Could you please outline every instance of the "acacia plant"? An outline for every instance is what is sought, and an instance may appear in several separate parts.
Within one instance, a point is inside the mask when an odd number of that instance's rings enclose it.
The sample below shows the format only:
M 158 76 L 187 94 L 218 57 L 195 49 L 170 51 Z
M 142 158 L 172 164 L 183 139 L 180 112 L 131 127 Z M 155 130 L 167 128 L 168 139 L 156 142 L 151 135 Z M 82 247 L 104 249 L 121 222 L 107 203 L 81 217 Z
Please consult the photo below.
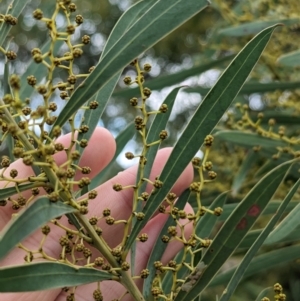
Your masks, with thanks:
M 0 50 L 6 58 L 2 94 L 0 101 L 1 142 L 6 144 L 9 154 L 1 158 L 0 257 L 0 300 L 11 300 L 9 292 L 27 293 L 45 290 L 45 300 L 129 300 L 196 300 L 214 283 L 228 284 L 219 300 L 229 300 L 256 253 L 275 226 L 297 189 L 299 180 L 291 189 L 268 224 L 252 242 L 239 265 L 228 273 L 218 274 L 219 270 L 236 250 L 266 207 L 291 166 L 297 159 L 284 162 L 266 173 L 246 195 L 224 219 L 224 223 L 213 237 L 211 233 L 224 207 L 226 192 L 219 195 L 209 207 L 203 205 L 202 191 L 205 185 L 213 185 L 217 175 L 209 158 L 214 146 L 213 131 L 241 89 L 265 48 L 278 24 L 263 29 L 240 50 L 198 107 L 172 149 L 159 151 L 161 144 L 168 136 L 166 129 L 178 91 L 183 87 L 174 88 L 156 111 L 150 110 L 151 93 L 144 75 L 152 69 L 149 63 L 141 65 L 139 57 L 149 48 L 209 5 L 205 0 L 188 0 L 140 1 L 128 9 L 120 18 L 112 31 L 96 66 L 89 66 L 84 74 L 75 74 L 74 69 L 75 60 L 82 56 L 91 38 L 87 35 L 82 36 L 80 42 L 72 37 L 85 18 L 76 11 L 76 4 L 68 0 L 53 0 L 53 11 L 37 9 L 32 12 L 32 17 L 47 25 L 48 39 L 44 45 L 31 49 L 32 59 L 28 66 L 26 77 L 10 71 L 10 62 L 18 56 L 10 47 L 7 37 L 11 27 L 18 24 L 18 17 L 29 1 L 14 0 L 1 15 Z M 137 84 L 140 91 L 127 102 L 136 109 L 136 117 L 117 138 L 116 155 L 112 140 L 107 131 L 97 126 L 124 68 L 129 65 L 136 71 L 136 77 L 126 76 L 122 78 L 126 85 Z M 114 161 L 134 132 L 141 146 L 141 152 L 136 154 L 126 149 L 127 160 L 138 159 L 138 165 L 125 176 L 121 174 L 98 187 L 107 173 L 109 160 Z M 285 300 L 281 285 L 275 284 L 275 300 Z M 56 20 L 59 13 L 66 19 L 66 29 L 58 28 Z M 66 102 L 61 110 L 56 102 L 58 95 Z M 58 71 L 65 77 L 58 83 L 55 79 Z M 200 148 L 204 158 L 194 157 Z M 82 296 L 81 286 L 89 283 Z M 75 118 L 83 112 L 78 126 Z M 64 53 L 60 52 L 62 45 L 68 49 Z M 260 299 L 267 294 L 263 290 Z M 193 167 L 195 172 L 195 178 L 191 172 Z M 122 285 L 124 289 L 114 289 Z

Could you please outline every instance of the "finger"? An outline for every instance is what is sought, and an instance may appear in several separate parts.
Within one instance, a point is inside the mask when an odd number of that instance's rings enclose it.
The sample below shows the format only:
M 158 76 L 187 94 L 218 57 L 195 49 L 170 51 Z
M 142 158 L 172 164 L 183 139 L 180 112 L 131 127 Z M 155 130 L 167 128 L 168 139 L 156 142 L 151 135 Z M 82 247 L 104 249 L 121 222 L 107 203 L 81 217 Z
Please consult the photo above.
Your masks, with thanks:
M 16 301 L 14 300 L 30 301 L 36 300 L 43 301 L 50 301 L 55 300 L 55 299 L 60 292 L 62 290 L 58 289 L 60 290 L 55 289 L 57 290 L 40 291 L 27 293 L 0 293 L 0 300 L 5 301 Z

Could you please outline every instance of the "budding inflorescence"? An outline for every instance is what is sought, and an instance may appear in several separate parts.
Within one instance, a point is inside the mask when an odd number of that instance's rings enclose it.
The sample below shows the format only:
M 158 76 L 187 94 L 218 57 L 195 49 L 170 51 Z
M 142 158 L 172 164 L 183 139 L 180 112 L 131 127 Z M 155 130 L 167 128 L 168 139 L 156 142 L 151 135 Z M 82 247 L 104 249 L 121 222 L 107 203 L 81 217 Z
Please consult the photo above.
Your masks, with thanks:
M 83 15 L 72 15 L 77 9 L 75 4 L 68 0 L 56 1 L 52 16 L 48 12 L 38 8 L 32 12 L 32 17 L 38 21 L 44 23 L 48 32 L 48 48 L 38 46 L 31 49 L 31 63 L 36 66 L 37 72 L 28 75 L 23 84 L 19 75 L 11 74 L 7 81 L 9 86 L 0 100 L 1 112 L 0 111 L 1 143 L 9 137 L 10 156 L 4 156 L 0 159 L 2 170 L 0 181 L 15 188 L 14 192 L 15 196 L 0 201 L 0 207 L 10 204 L 13 211 L 26 207 L 39 195 L 46 196 L 42 199 L 49 202 L 50 206 L 57 206 L 57 203 L 61 202 L 74 208 L 78 216 L 89 214 L 89 201 L 96 198 L 98 194 L 96 190 L 90 190 L 81 200 L 75 200 L 80 189 L 86 189 L 91 183 L 90 174 L 92 170 L 89 166 L 79 166 L 77 161 L 81 158 L 81 150 L 75 149 L 77 145 L 85 149 L 88 145 L 88 139 L 83 138 L 76 140 L 75 134 L 77 130 L 82 134 L 89 132 L 89 126 L 82 123 L 77 129 L 71 119 L 69 120 L 71 128 L 72 141 L 62 143 L 57 140 L 63 133 L 62 126 L 57 124 L 58 114 L 58 106 L 54 96 L 57 91 L 66 102 L 71 98 L 75 89 L 88 74 L 78 74 L 74 69 L 74 62 L 83 56 L 85 45 L 90 43 L 90 36 L 84 34 L 76 45 L 74 35 L 76 30 L 84 21 Z M 75 228 L 70 229 L 57 221 L 62 217 L 58 217 L 48 222 L 66 231 L 66 235 L 57 238 L 57 243 L 61 246 L 61 251 L 57 258 L 50 257 L 43 248 L 44 243 L 52 228 L 47 224 L 43 226 L 41 230 L 43 237 L 37 250 L 31 252 L 20 244 L 20 248 L 26 251 L 25 261 L 30 262 L 36 259 L 33 254 L 40 253 L 37 257 L 52 261 L 59 260 L 70 265 L 76 265 L 81 259 L 76 256 L 76 252 L 81 252 L 89 265 L 92 254 L 91 250 L 84 244 L 93 241 L 83 228 L 79 231 Z M 13 160 L 20 158 L 20 163 L 30 167 L 37 174 L 24 178 L 20 169 L 11 167 Z M 12 26 L 17 24 L 18 20 L 13 14 L 14 3 L 8 9 L 12 14 L 0 14 L 0 21 Z M 85 220 L 94 230 L 97 236 L 102 236 L 102 230 L 97 223 L 100 218 L 92 216 Z M 11 49 L 6 50 L 0 47 L 0 51 L 10 60 L 17 59 L 17 54 Z M 38 105 L 33 104 L 30 98 L 20 92 L 28 85 L 27 90 L 39 101 Z M 66 159 L 59 165 L 55 159 L 55 155 L 59 152 L 66 153 Z M 95 110 L 98 106 L 98 102 L 92 99 L 84 110 Z M 62 54 L 54 50 L 63 41 L 67 50 Z M 58 27 L 56 17 L 65 18 L 65 28 Z M 63 69 L 62 78 L 59 82 L 55 82 L 55 74 Z M 28 195 L 22 194 L 22 189 L 18 189 L 24 184 L 28 185 Z M 78 226 L 79 220 L 73 217 L 68 219 L 69 223 Z M 74 295 L 70 294 L 69 297 L 74 299 Z M 113 223 L 111 218 L 108 222 Z M 123 269 L 126 270 L 125 263 Z
M 87 177 L 83 177 L 76 182 L 72 181 L 75 175 L 75 171 L 71 164 L 80 158 L 80 152 L 69 147 L 55 141 L 63 133 L 60 125 L 55 125 L 57 117 L 54 113 L 57 109 L 57 103 L 49 101 L 56 89 L 60 89 L 62 98 L 68 100 L 72 95 L 74 88 L 83 74 L 73 74 L 73 61 L 83 56 L 83 46 L 90 43 L 90 36 L 84 35 L 81 39 L 82 43 L 74 45 L 71 37 L 75 31 L 84 21 L 83 16 L 79 14 L 72 18 L 70 14 L 76 11 L 76 5 L 70 1 L 57 1 L 52 17 L 46 17 L 47 13 L 38 8 L 34 10 L 32 16 L 40 22 L 44 22 L 49 31 L 50 45 L 48 50 L 36 47 L 31 50 L 32 61 L 38 64 L 44 64 L 47 68 L 46 80 L 41 84 L 42 79 L 39 74 L 32 74 L 27 77 L 27 83 L 40 94 L 43 104 L 35 108 L 27 106 L 31 100 L 23 101 L 20 97 L 21 82 L 19 76 L 13 74 L 8 81 L 12 92 L 3 96 L 3 102 L 10 105 L 10 112 L 14 115 L 9 115 L 8 110 L 4 112 L 2 124 L 2 133 L 6 132 L 13 136 L 14 146 L 11 153 L 17 158 L 21 158 L 25 165 L 43 167 L 48 171 L 40 178 L 40 183 L 52 182 L 47 177 L 51 170 L 57 181 L 44 187 L 48 194 L 49 201 L 54 202 L 62 200 L 70 203 L 74 183 L 81 189 L 89 185 L 91 180 Z M 57 166 L 52 156 L 61 151 L 66 151 L 69 162 L 62 168 Z M 67 70 L 68 74 L 64 80 L 54 85 L 53 74 L 58 67 Z M 62 38 L 69 49 L 60 57 L 55 56 L 54 47 Z M 13 25 L 17 24 L 17 19 L 13 16 L 9 14 L 0 17 L 8 24 Z M 58 28 L 55 20 L 58 14 L 66 19 L 66 25 L 64 29 Z M 12 169 L 9 174 L 11 179 L 18 183 L 18 170 Z M 3 52 L 9 60 L 16 59 L 16 53 L 9 50 Z M 3 168 L 9 168 L 10 162 L 6 158 L 2 158 L 1 164 Z M 85 166 L 80 169 L 84 175 L 90 174 L 92 168 Z M 85 138 L 77 142 L 83 148 L 87 147 L 88 142 Z M 96 109 L 99 104 L 95 101 L 90 101 L 89 109 Z M 80 125 L 80 132 L 85 133 L 89 131 L 88 125 Z M 80 213 L 87 214 L 88 210 L 85 205 L 78 208 Z M 93 199 L 98 195 L 94 190 L 88 193 L 89 199 Z M 35 196 L 39 194 L 39 187 L 34 187 L 31 195 Z M 34 129 L 37 125 L 41 129 L 40 134 L 36 134 Z M 49 132 L 44 129 L 45 126 L 53 126 Z M 77 130 L 71 122 L 73 134 Z M 68 193 L 61 193 L 61 188 Z M 39 177 L 37 177 L 36 183 L 39 183 Z M 20 201 L 21 206 L 26 201 Z M 20 119 L 17 123 L 15 118 Z M 14 208 L 18 207 L 15 203 Z

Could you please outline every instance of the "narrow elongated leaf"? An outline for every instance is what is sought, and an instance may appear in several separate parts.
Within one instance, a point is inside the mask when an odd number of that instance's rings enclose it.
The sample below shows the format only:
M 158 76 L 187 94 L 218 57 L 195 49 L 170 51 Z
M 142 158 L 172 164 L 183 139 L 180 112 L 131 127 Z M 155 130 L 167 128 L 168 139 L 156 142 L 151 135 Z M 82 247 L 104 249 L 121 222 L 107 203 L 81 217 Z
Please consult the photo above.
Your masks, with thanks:
M 261 301 L 263 298 L 268 296 L 270 294 L 268 293 L 274 292 L 274 288 L 273 287 L 270 287 L 266 288 L 260 292 L 255 301 Z
M 261 272 L 264 272 L 279 265 L 283 266 L 295 260 L 299 259 L 300 250 L 300 246 L 298 243 L 297 245 L 285 247 L 285 248 L 276 249 L 275 251 L 268 252 L 264 254 L 255 257 L 246 271 L 244 275 L 244 279 L 253 275 L 256 275 Z M 233 275 L 237 267 L 234 267 L 229 270 L 216 276 L 207 287 L 214 287 L 214 286 L 226 284 Z
M 83 228 L 81 224 L 79 222 L 76 216 L 74 216 L 76 215 L 72 213 L 68 213 L 67 215 L 66 213 L 66 216 L 71 224 L 74 225 L 79 232 L 83 232 Z
M 293 113 L 289 110 L 283 110 L 279 112 L 274 110 L 269 110 L 265 112 L 264 111 L 264 115 L 262 119 L 262 123 L 268 123 L 270 118 L 274 118 L 275 119 L 277 124 L 287 124 L 292 126 L 294 123 L 294 125 L 298 125 L 300 122 L 300 118 L 299 116 L 295 114 L 290 114 Z M 298 84 L 298 87 L 300 87 L 300 81 Z
M 231 188 L 232 190 L 232 196 L 236 196 L 236 195 L 241 187 L 247 176 L 250 169 L 252 165 L 254 165 L 257 158 L 258 158 L 257 153 L 256 153 L 252 150 L 250 150 L 247 154 L 245 159 L 243 161 L 237 173 L 235 174 Z
M 222 35 L 239 37 L 240 36 L 244 36 L 248 34 L 256 34 L 262 30 L 267 27 L 273 26 L 276 24 L 281 23 L 287 25 L 291 25 L 299 23 L 300 19 L 298 18 L 292 18 L 294 19 L 288 18 L 290 19 L 281 19 L 262 21 L 257 21 L 246 23 L 241 24 L 241 25 L 229 27 L 219 30 L 219 34 Z
M 84 124 L 89 125 L 89 131 L 86 133 L 79 133 L 78 140 L 84 139 L 89 140 L 91 137 L 106 107 L 112 93 L 121 75 L 122 71 L 120 71 L 109 80 L 97 94 L 95 98 L 99 105 L 95 110 L 85 110 L 84 117 Z M 106 44 L 101 57 L 105 56 L 112 47 L 130 27 L 131 25 L 135 23 L 141 14 L 141 13 L 146 11 L 156 1 L 142 1 L 137 3 L 128 9 L 121 17 L 118 21 L 111 33 Z M 76 148 L 81 155 L 85 148 L 81 148 L 77 143 Z
M 291 295 L 294 300 L 297 300 L 298 296 L 300 296 L 300 280 L 296 273 L 293 273 L 290 278 L 289 280 L 289 284 Z
M 281 156 L 278 160 L 270 159 L 268 160 L 257 170 L 253 176 L 255 178 L 259 178 L 274 168 L 279 164 L 277 163 L 283 163 Z
M 9 267 L 0 268 L 0 292 L 28 292 L 44 290 L 57 288 L 78 286 L 79 285 L 105 280 L 109 280 L 114 279 L 112 275 L 106 272 L 92 268 L 83 268 L 81 267 L 75 268 L 65 264 L 53 262 L 43 262 L 41 263 L 35 263 Z
M 15 186 L 6 188 L 0 189 L 0 198 L 3 199 L 7 198 L 8 197 L 18 193 L 19 192 L 25 191 L 35 187 L 37 187 L 35 183 L 27 183 L 29 184 L 24 184 L 20 185 L 16 188 Z
M 92 73 L 75 91 L 68 103 L 59 116 L 55 124 L 58 125 L 63 125 L 73 113 L 74 113 L 89 99 L 98 91 L 100 94 L 106 83 L 133 60 L 146 50 L 152 46 L 169 33 L 178 27 L 207 6 L 207 1 L 203 0 L 194 1 L 192 0 L 166 0 L 157 2 L 147 10 L 143 16 L 132 26 L 128 30 L 103 57 Z
M 60 202 L 56 203 L 51 203 L 48 198 L 42 197 L 35 201 L 32 205 L 25 209 L 20 212 L 17 217 L 7 224 L 5 228 L 1 231 L 0 236 L 0 259 L 2 258 L 13 248 L 20 242 L 40 227 L 50 220 L 56 217 L 72 212 L 77 211 L 72 207 L 64 204 Z
M 239 95 L 243 94 L 262 93 L 269 92 L 277 90 L 291 90 L 298 89 L 300 85 L 300 82 L 278 82 L 266 83 L 254 82 L 250 82 L 245 84 L 239 92 Z M 209 88 L 201 87 L 192 87 L 187 89 L 186 88 L 186 92 L 195 93 L 200 93 L 201 95 L 205 95 L 209 92 Z
M 276 147 L 281 146 L 281 147 L 288 146 L 288 143 L 278 139 L 273 139 L 261 136 L 257 134 L 249 132 L 244 132 L 233 130 L 234 131 L 227 130 L 223 130 L 225 131 L 218 131 L 214 136 L 226 141 L 234 143 L 238 145 L 251 147 L 252 146 L 260 146 L 263 148 L 269 148 L 276 149 Z
M 262 233 L 263 229 L 258 229 L 250 231 L 249 231 L 242 241 L 239 246 L 240 249 L 245 249 L 243 248 L 249 249 L 254 243 L 261 233 Z
M 11 2 L 9 11 L 6 13 L 10 14 L 15 17 L 19 17 L 24 8 L 31 0 L 15 0 Z M 4 41 L 8 34 L 11 29 L 11 25 L 3 21 L 0 27 L 0 45 L 3 46 Z
M 220 59 L 206 63 L 202 65 L 193 67 L 186 70 L 181 71 L 177 73 L 160 76 L 151 80 L 147 80 L 147 87 L 153 90 L 159 90 L 169 86 L 175 85 L 190 77 L 198 75 L 214 67 L 218 67 L 225 62 L 233 58 L 235 56 L 231 55 Z M 114 97 L 129 98 L 135 96 L 139 93 L 139 86 L 134 88 L 129 88 L 116 91 L 111 95 Z
M 281 56 L 278 58 L 277 63 L 281 65 L 292 67 L 300 66 L 300 50 L 296 50 L 298 51 L 291 52 Z
M 267 237 L 281 217 L 285 210 L 288 204 L 298 189 L 300 182 L 300 178 L 294 185 L 285 198 L 282 203 L 280 207 L 276 213 L 261 233 L 255 242 L 248 251 L 241 262 L 223 293 L 221 297 L 220 301 L 228 301 L 231 297 L 242 278 L 245 272 L 253 258 Z
M 208 94 L 194 114 L 176 144 L 159 178 L 164 184 L 155 194 L 151 194 L 149 200 L 144 208 L 145 219 L 134 226 L 131 235 L 126 243 L 125 249 L 128 250 L 141 229 L 157 209 L 166 195 L 171 189 L 176 181 L 193 157 L 202 144 L 205 138 L 214 128 L 234 99 L 250 73 L 268 42 L 275 27 L 271 27 L 263 31 L 248 43 L 241 51 L 225 71 L 216 84 Z
M 118 21 L 112 30 L 108 38 L 101 55 L 100 60 L 106 55 L 115 44 L 126 32 L 138 19 L 139 18 L 143 16 L 144 14 L 157 0 L 149 0 L 145 1 L 140 1 L 135 4 L 132 6 L 127 10 L 125 12 L 118 20 Z
M 248 249 L 252 246 L 263 230 L 264 229 L 259 229 L 248 232 L 247 234 L 239 246 L 239 249 Z M 286 244 L 287 243 L 296 242 L 300 241 L 300 226 L 292 231 L 286 236 L 284 237 L 280 240 L 276 241 L 273 245 L 284 243 Z M 267 240 L 265 240 L 263 244 L 264 245 L 270 245 L 272 244 L 268 244 Z
M 258 218 L 277 189 L 291 165 L 295 161 L 289 161 L 279 166 L 269 173 L 259 182 L 255 186 L 239 204 L 226 221 L 208 249 L 202 259 L 202 260 L 207 267 L 196 282 L 189 292 L 180 291 L 176 298 L 176 300 L 186 301 L 191 300 L 198 296 L 207 286 L 214 277 L 224 263 L 229 258 Z
M 143 295 L 147 301 L 152 297 L 151 291 L 152 283 L 156 274 L 156 270 L 154 264 L 155 261 L 161 261 L 163 255 L 166 249 L 168 244 L 162 241 L 161 237 L 164 235 L 167 235 L 167 230 L 169 226 L 176 226 L 176 223 L 173 217 L 170 215 L 160 233 L 157 237 L 157 239 L 152 249 L 152 251 L 148 261 L 147 268 L 149 271 L 149 275 L 144 282 L 143 291 Z M 180 210 L 184 209 L 185 204 L 189 202 L 189 199 L 191 195 L 191 191 L 188 189 L 186 189 L 179 198 L 176 203 L 176 207 Z M 164 277 L 167 278 L 173 278 L 171 277 Z
M 300 204 L 298 204 L 281 222 L 270 234 L 268 238 L 266 239 L 265 244 L 273 244 L 283 240 L 285 237 L 289 236 L 290 233 L 300 226 L 300 218 L 299 220 L 300 212 Z
M 262 215 L 275 214 L 279 207 L 281 203 L 281 201 L 273 201 L 269 203 L 263 212 Z M 238 205 L 239 204 L 225 204 L 222 215 L 220 216 L 220 220 L 223 221 L 227 219 L 232 212 Z M 289 212 L 299 204 L 296 202 L 292 202 L 290 203 L 289 203 L 286 209 L 286 212 Z

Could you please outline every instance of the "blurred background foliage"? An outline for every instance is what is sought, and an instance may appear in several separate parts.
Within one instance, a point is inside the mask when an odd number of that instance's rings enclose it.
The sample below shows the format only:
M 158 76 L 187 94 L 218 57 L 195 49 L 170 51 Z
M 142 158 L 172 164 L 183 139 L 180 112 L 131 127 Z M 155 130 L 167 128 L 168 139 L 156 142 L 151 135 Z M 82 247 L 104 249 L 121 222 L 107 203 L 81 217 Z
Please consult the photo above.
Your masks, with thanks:
M 153 90 L 148 106 L 156 110 L 173 86 L 180 85 L 188 86 L 178 95 L 168 128 L 170 136 L 163 146 L 174 145 L 184 126 L 208 91 L 236 53 L 259 31 L 275 23 L 282 23 L 286 26 L 277 29 L 268 46 L 244 87 L 235 101 L 234 105 L 222 119 L 215 131 L 215 142 L 209 159 L 213 162 L 213 169 L 218 175 L 217 180 L 205 186 L 202 195 L 203 204 L 210 204 L 213 199 L 222 192 L 230 190 L 228 203 L 237 203 L 264 174 L 280 163 L 300 155 L 300 21 L 299 0 L 212 0 L 210 6 L 171 34 L 141 56 L 140 63 L 151 62 L 152 70 L 146 77 L 146 85 Z M 85 34 L 91 35 L 91 44 L 84 47 L 84 55 L 75 62 L 75 73 L 88 73 L 88 69 L 97 63 L 108 36 L 121 14 L 137 0 L 85 0 L 76 2 L 78 9 L 74 15 L 81 14 L 84 18 L 84 22 L 76 31 L 74 38 L 78 40 Z M 26 7 L 18 21 L 18 25 L 13 28 L 6 46 L 18 53 L 18 58 L 10 64 L 11 71 L 26 76 L 27 67 L 31 60 L 31 50 L 44 44 L 48 38 L 46 24 L 34 20 L 31 15 L 34 9 L 41 7 L 46 18 L 56 1 L 42 0 L 33 0 Z M 291 263 L 284 266 L 280 265 L 243 282 L 236 295 L 238 300 L 253 300 L 261 289 L 275 282 L 281 282 L 290 301 L 300 300 L 300 264 Z M 134 119 L 137 111 L 129 106 L 129 97 L 140 96 L 134 86 L 126 88 L 121 79 L 100 122 L 116 136 Z M 299 177 L 299 166 L 295 166 L 276 194 L 274 200 L 280 201 Z M 111 171 L 111 175 L 128 165 L 123 156 L 118 159 Z M 272 246 L 277 248 L 300 242 L 300 227 L 298 233 L 290 241 Z M 134 151 L 139 149 L 138 141 L 131 140 L 124 151 Z M 215 295 L 220 293 L 219 287 L 202 298 L 205 300 L 215 300 Z M 265 225 L 270 215 L 265 214 L 254 229 L 259 229 Z M 55 81 L 59 81 L 67 75 L 61 70 L 55 74 Z M 0 77 L 3 78 L 5 58 L 1 57 L 0 66 Z M 5 11 L 9 1 L 0 1 L 1 12 Z M 135 76 L 133 69 L 129 66 L 123 74 Z M 57 23 L 60 27 L 65 26 L 63 17 L 58 16 Z M 55 101 L 62 107 L 64 103 L 57 94 Z M 65 51 L 63 45 L 58 51 L 61 56 Z M 31 99 L 33 107 L 38 105 L 30 94 Z M 263 247 L 260 252 L 268 251 L 271 247 Z M 238 262 L 238 253 L 231 264 Z M 294 199 L 299 201 L 299 192 Z

